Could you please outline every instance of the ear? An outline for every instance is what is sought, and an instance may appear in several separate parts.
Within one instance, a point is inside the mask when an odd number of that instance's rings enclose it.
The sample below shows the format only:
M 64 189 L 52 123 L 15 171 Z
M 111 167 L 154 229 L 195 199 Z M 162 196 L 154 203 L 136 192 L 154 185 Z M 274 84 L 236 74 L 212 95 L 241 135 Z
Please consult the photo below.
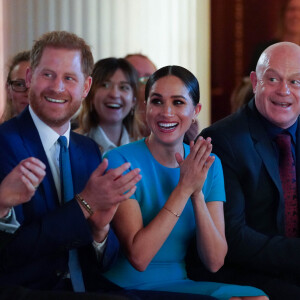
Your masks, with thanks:
M 25 81 L 26 83 L 26 87 L 29 88 L 31 83 L 33 71 L 31 67 L 30 67 L 26 69 L 26 76 Z
M 86 97 L 88 94 L 90 90 L 92 83 L 92 78 L 93 77 L 89 76 L 85 79 L 83 93 L 82 97 L 85 98 L 86 98 Z
M 201 110 L 202 106 L 199 102 L 195 107 L 194 110 L 194 118 L 197 117 Z
M 258 80 L 257 81 L 257 76 L 256 72 L 252 71 L 250 74 L 250 78 L 252 85 L 253 93 L 256 93 L 256 89 Z

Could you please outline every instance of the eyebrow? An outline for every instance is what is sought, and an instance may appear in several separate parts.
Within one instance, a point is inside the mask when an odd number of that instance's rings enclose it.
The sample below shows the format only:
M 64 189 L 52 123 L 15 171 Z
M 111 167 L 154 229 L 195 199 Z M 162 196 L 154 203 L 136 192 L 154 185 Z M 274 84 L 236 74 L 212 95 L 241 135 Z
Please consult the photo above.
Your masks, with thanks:
M 280 76 L 280 75 L 276 70 L 271 68 L 272 69 L 267 69 L 263 74 L 263 75 L 271 73 L 274 73 Z
M 171 98 L 182 98 L 186 100 L 187 100 L 186 97 L 185 97 L 182 95 L 172 95 Z M 150 97 L 154 96 L 163 98 L 163 96 L 161 94 L 157 93 L 152 93 L 150 96 Z
M 77 72 L 69 71 L 65 71 L 64 74 L 64 76 L 68 76 L 75 77 L 77 78 L 78 76 Z M 51 69 L 47 67 L 45 67 L 41 69 L 41 72 L 48 72 L 52 73 L 57 74 L 57 71 L 55 69 Z M 82 74 L 84 73 L 81 70 Z
M 274 69 L 270 68 L 271 69 L 267 69 L 265 72 L 265 73 L 270 72 L 276 72 L 276 73 L 278 72 Z
M 158 93 L 151 93 L 150 97 L 154 96 L 158 97 L 162 97 L 162 95 Z
M 130 85 L 130 82 L 128 81 L 121 81 L 116 83 L 126 84 Z M 102 81 L 104 82 L 112 82 L 112 80 L 108 79 L 106 80 Z
M 66 71 L 65 76 L 75 77 L 73 78 L 78 78 L 78 74 L 75 72 L 67 72 Z
M 267 70 L 265 70 L 267 71 L 263 74 L 274 73 L 278 75 L 281 76 L 277 71 L 271 68 Z M 296 72 L 298 73 L 294 73 L 290 75 L 289 76 L 289 77 L 300 76 L 300 72 Z

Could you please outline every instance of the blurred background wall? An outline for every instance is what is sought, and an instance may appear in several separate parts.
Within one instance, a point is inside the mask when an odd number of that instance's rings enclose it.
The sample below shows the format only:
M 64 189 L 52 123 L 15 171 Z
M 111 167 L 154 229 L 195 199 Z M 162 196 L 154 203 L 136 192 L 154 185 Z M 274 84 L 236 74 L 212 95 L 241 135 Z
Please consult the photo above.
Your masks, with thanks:
M 0 0 L 0 86 L 0 115 L 4 101 L 4 94 L 3 83 L 6 75 L 5 62 L 18 51 L 30 48 L 34 39 L 43 33 L 50 30 L 67 30 L 72 31 L 83 37 L 91 45 L 96 60 L 110 56 L 116 56 L 120 57 L 133 52 L 141 52 L 149 57 L 159 67 L 169 64 L 179 64 L 189 69 L 198 77 L 201 88 L 201 100 L 203 108 L 200 114 L 200 123 L 202 128 L 230 114 L 232 108 L 230 100 L 233 91 L 245 76 L 249 75 L 248 67 L 258 44 L 272 39 L 276 37 L 282 6 L 292 0 Z
M 6 74 L 4 64 L 5 66 L 4 57 L 4 35 L 3 12 L 3 3 L 4 2 L 0 1 L 0 119 L 1 121 L 1 116 L 3 112 L 4 106 L 4 100 L 5 96 L 4 89 L 4 85 L 5 77 L 4 77 Z
M 3 48 L 0 54 L 1 58 L 5 62 L 16 53 L 22 50 L 30 49 L 33 41 L 45 32 L 53 30 L 66 30 L 74 32 L 85 39 L 91 45 L 95 61 L 110 56 L 122 57 L 129 53 L 141 52 L 149 57 L 159 67 L 171 64 L 176 64 L 187 68 L 193 72 L 199 80 L 201 88 L 201 100 L 203 107 L 200 117 L 202 127 L 207 126 L 210 122 L 210 0 L 86 0 L 1 0 L 2 8 L 2 25 L 4 29 Z M 1 65 L 2 75 L 6 73 L 5 66 Z
M 211 123 L 223 118 L 231 113 L 231 104 L 230 99 L 233 91 L 241 82 L 244 77 L 249 75 L 249 65 L 258 46 L 277 37 L 278 31 L 283 5 L 291 1 L 289 0 L 211 0 L 211 54 Z M 294 19 L 299 18 L 297 15 Z

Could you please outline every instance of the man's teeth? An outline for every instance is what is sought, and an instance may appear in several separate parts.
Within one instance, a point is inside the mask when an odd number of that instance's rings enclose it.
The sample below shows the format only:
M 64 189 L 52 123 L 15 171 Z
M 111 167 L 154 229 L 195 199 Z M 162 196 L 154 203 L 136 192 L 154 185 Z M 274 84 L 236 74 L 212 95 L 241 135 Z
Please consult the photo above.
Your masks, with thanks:
M 65 103 L 66 101 L 67 100 L 61 99 L 55 99 L 47 97 L 46 96 L 46 100 L 50 102 L 57 103 Z
M 167 128 L 174 127 L 178 124 L 176 123 L 159 123 L 159 126 L 162 127 Z
M 287 107 L 291 104 L 287 103 L 280 103 L 278 104 L 282 107 Z

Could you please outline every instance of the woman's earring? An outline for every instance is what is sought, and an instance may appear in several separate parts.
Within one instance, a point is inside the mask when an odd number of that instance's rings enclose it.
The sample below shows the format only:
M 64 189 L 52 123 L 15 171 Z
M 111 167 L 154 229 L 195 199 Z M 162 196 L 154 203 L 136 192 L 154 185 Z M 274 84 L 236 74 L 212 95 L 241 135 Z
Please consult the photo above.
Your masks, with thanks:
M 196 121 L 193 117 L 192 122 L 193 123 L 197 122 Z

